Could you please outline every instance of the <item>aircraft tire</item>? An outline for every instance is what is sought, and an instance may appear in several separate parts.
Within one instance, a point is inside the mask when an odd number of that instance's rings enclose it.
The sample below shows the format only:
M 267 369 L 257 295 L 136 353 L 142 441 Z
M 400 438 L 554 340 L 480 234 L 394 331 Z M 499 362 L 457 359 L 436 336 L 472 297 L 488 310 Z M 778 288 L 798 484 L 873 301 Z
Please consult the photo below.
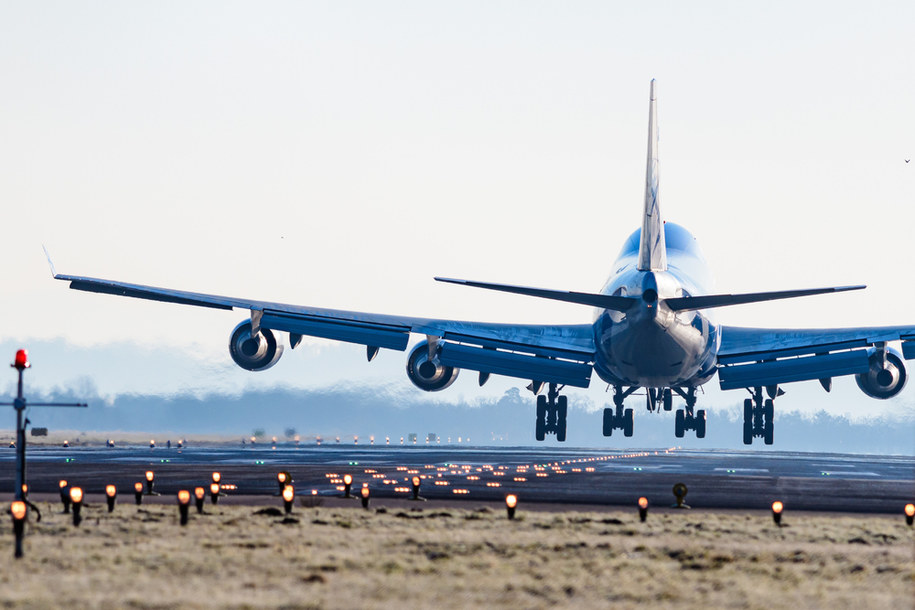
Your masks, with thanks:
M 673 394 L 670 388 L 666 388 L 663 393 L 663 409 L 666 411 L 671 411 L 673 403 Z
M 752 445 L 753 434 L 752 425 L 746 422 L 745 421 L 743 428 L 743 443 L 746 445 Z
M 566 439 L 566 430 L 568 403 L 566 396 L 559 396 L 556 411 L 557 409 L 556 433 L 558 442 L 564 442 Z
M 685 413 L 683 409 L 679 409 L 676 413 L 675 424 L 675 435 L 678 439 L 684 437 L 685 425 Z
M 634 423 L 633 413 L 633 409 L 629 408 L 624 411 L 623 429 L 625 437 L 630 437 L 633 435 Z
M 764 422 L 772 422 L 774 415 L 774 401 L 771 399 L 767 399 L 764 404 L 763 413 L 764 418 Z
M 546 414 L 547 409 L 546 404 L 547 401 L 545 396 L 538 396 L 537 399 L 536 416 L 535 437 L 537 441 L 541 441 L 545 440 Z
M 603 435 L 606 437 L 610 437 L 614 428 L 613 421 L 614 420 L 613 409 L 611 408 L 605 408 L 603 412 Z
M 701 439 L 705 437 L 706 431 L 706 410 L 697 410 L 695 421 L 696 427 L 696 434 L 697 438 Z

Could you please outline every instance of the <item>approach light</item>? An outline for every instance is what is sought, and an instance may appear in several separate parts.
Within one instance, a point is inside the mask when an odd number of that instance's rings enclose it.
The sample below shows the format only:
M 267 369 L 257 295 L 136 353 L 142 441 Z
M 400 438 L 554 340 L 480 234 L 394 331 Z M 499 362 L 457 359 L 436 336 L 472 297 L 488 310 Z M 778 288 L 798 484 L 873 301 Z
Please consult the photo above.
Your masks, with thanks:
M 344 498 L 352 498 L 351 491 L 351 486 L 353 481 L 353 477 L 349 474 L 345 474 L 343 478 L 344 486 Z
M 198 514 L 202 514 L 206 490 L 202 487 L 196 487 L 194 491 L 196 507 Z
M 181 526 L 185 526 L 188 521 L 188 512 L 190 500 L 190 491 L 182 489 L 178 491 L 177 498 L 179 507 L 180 523 Z
M 15 539 L 15 548 L 14 557 L 18 559 L 23 556 L 22 542 L 24 533 L 24 526 L 27 513 L 27 504 L 23 501 L 15 501 L 11 503 L 10 510 L 13 520 L 13 527 Z
M 646 497 L 640 497 L 638 502 L 640 521 L 645 522 L 647 518 L 648 506 L 648 501 Z
M 79 526 L 82 519 L 80 514 L 83 497 L 83 490 L 79 487 L 74 487 L 70 489 L 70 495 L 73 511 L 73 526 Z
M 14 360 L 13 367 L 20 371 L 30 367 L 30 363 L 28 359 L 28 351 L 25 349 L 21 349 L 16 352 Z
M 221 479 L 221 473 L 219 472 L 213 472 L 212 475 L 212 482 L 217 484 L 220 483 Z
M 781 526 L 781 518 L 784 506 L 781 501 L 775 501 L 772 505 L 772 511 L 773 519 L 777 526 Z
M 282 491 L 282 495 L 284 502 L 284 510 L 287 515 L 291 513 L 293 505 L 294 495 L 294 487 L 291 485 L 285 485 Z
M 149 445 L 150 448 L 153 449 L 155 448 L 155 440 L 153 439 L 151 439 Z
M 510 494 L 505 497 L 505 502 L 507 510 L 508 519 L 512 520 L 514 518 L 518 500 L 517 496 L 514 494 Z
M 62 478 L 59 482 L 60 497 L 64 508 L 63 513 L 65 514 L 69 513 L 70 509 L 70 500 L 68 486 L 68 482 Z
M 27 498 L 29 492 L 29 488 L 28 484 L 24 483 L 23 483 L 21 487 L 23 499 Z
M 116 486 L 111 484 L 106 486 L 105 491 L 108 509 L 108 513 L 113 512 L 115 505 L 116 498 L 117 494 Z
M 419 495 L 421 480 L 419 476 L 413 476 L 412 479 L 412 500 L 417 501 L 425 501 L 425 499 L 420 497 Z
M 139 507 L 142 503 L 143 490 L 144 486 L 142 482 L 136 482 L 134 486 L 135 494 L 135 502 Z
M 146 485 L 146 491 L 147 495 L 158 495 L 158 493 L 154 491 L 154 480 L 155 476 L 153 470 L 145 471 Z
M 906 521 L 909 526 L 912 526 L 915 521 L 915 504 L 910 503 L 905 506 L 904 510 L 906 517 Z
M 213 505 L 217 504 L 220 490 L 219 483 L 213 482 L 210 486 L 210 494 L 211 502 Z
M 361 501 L 363 509 L 368 509 L 369 507 L 370 491 L 368 487 L 364 486 L 361 490 Z
M 293 481 L 291 475 L 288 471 L 282 471 L 277 474 L 277 481 L 279 489 L 279 494 L 282 495 L 284 488 L 288 485 L 292 485 Z

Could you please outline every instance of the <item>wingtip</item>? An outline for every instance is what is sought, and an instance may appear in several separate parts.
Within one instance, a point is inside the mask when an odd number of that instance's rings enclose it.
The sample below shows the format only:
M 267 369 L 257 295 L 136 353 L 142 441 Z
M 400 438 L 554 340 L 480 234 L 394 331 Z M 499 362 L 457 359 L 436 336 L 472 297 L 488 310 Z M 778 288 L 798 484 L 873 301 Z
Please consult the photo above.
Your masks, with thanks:
M 56 269 L 46 246 L 42 243 L 42 248 L 43 250 L 50 268 L 52 278 L 57 279 L 58 275 Z

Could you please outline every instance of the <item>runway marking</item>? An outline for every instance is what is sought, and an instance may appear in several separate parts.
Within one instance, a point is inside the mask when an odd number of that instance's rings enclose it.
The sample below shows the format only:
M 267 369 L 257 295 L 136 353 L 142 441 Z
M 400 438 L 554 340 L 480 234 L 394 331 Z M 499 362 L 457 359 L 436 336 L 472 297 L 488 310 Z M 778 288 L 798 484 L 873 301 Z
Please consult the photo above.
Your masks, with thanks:
M 724 471 L 728 473 L 734 473 L 757 472 L 770 472 L 769 469 L 763 468 L 725 468 L 717 467 L 712 470 L 715 471 Z

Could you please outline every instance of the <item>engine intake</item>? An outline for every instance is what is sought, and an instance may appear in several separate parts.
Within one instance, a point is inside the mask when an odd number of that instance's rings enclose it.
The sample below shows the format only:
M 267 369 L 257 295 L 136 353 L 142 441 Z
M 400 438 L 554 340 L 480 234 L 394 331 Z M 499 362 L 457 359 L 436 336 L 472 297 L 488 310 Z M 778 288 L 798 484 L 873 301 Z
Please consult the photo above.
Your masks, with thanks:
M 869 357 L 870 368 L 866 373 L 862 373 L 855 376 L 857 384 L 862 391 L 870 397 L 880 399 L 889 399 L 901 392 L 907 381 L 907 373 L 902 357 L 894 350 L 886 349 L 885 363 L 879 352 L 875 350 Z
M 455 381 L 460 369 L 443 365 L 440 360 L 440 347 L 436 349 L 433 358 L 429 359 L 429 346 L 427 341 L 422 341 L 414 347 L 409 356 L 406 367 L 408 376 L 412 383 L 424 391 L 438 391 L 446 389 Z
M 249 319 L 238 324 L 232 332 L 229 345 L 230 355 L 237 365 L 247 370 L 254 371 L 262 371 L 270 368 L 279 360 L 283 350 L 283 345 L 278 343 L 276 338 L 271 330 L 262 328 L 256 336 L 252 336 L 252 326 Z

